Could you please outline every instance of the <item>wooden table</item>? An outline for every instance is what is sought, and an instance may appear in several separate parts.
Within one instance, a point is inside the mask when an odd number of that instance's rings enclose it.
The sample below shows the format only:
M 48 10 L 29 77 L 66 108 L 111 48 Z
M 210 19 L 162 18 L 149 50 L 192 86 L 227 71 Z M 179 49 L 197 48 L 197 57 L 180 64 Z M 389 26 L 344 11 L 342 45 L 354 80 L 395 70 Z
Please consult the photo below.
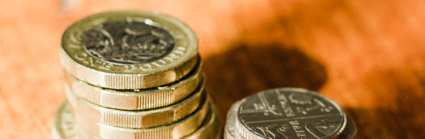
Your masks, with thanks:
M 358 138 L 425 138 L 425 1 L 415 0 L 398 1 L 394 0 L 312 0 L 231 0 L 197 1 L 193 0 L 177 1 L 164 1 L 66 0 L 25 1 L 21 0 L 6 1 L 2 0 L 0 6 L 0 138 L 49 138 L 55 111 L 65 98 L 64 89 L 64 73 L 59 61 L 59 47 L 61 35 L 68 25 L 86 16 L 107 10 L 132 9 L 157 11 L 177 17 L 187 23 L 198 34 L 200 41 L 200 52 L 204 60 L 204 70 L 207 76 L 208 88 L 221 112 L 222 120 L 233 102 L 260 90 L 277 87 L 301 87 L 317 91 L 339 103 L 354 119 L 358 127 Z

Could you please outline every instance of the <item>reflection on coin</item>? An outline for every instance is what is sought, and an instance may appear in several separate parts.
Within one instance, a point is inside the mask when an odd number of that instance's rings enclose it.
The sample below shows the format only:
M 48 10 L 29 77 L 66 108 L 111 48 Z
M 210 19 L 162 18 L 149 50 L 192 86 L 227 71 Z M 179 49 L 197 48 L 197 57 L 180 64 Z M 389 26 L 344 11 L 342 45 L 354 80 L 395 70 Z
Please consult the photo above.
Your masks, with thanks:
M 198 129 L 202 124 L 213 104 L 210 102 L 208 98 L 195 112 L 181 120 L 174 123 L 168 125 L 164 125 L 150 128 L 121 128 L 94 122 L 93 120 L 87 119 L 83 117 L 80 118 L 76 117 L 75 122 L 80 134 L 84 134 L 84 136 L 101 137 L 99 138 L 106 139 L 126 138 L 143 139 L 148 139 L 155 138 L 168 139 L 181 138 L 185 136 L 189 135 Z
M 67 72 L 79 79 L 90 84 L 104 88 L 119 89 L 140 89 L 161 86 L 176 81 L 180 79 L 190 72 L 196 64 L 198 60 L 197 45 L 198 45 L 197 38 L 193 31 L 183 23 L 176 19 L 171 17 L 156 13 L 136 11 L 114 11 L 94 15 L 83 19 L 72 25 L 64 32 L 61 45 L 61 61 Z
M 200 128 L 199 128 L 194 132 L 191 134 L 187 136 L 183 137 L 183 139 L 218 139 L 221 137 L 220 130 L 220 121 L 219 116 L 217 110 L 215 106 L 211 106 L 211 109 Z
M 181 100 L 189 95 L 194 92 L 197 87 L 204 82 L 201 73 L 201 66 L 199 63 L 194 70 L 181 80 L 175 83 L 164 86 L 159 87 L 150 89 L 138 90 L 118 90 L 106 89 L 90 85 L 67 75 L 68 85 L 76 95 L 90 102 L 104 107 L 125 110 L 139 110 L 156 108 L 165 106 L 173 104 Z
M 259 138 L 329 138 L 338 136 L 344 129 L 346 127 L 347 119 L 344 113 L 338 105 L 331 100 L 317 93 L 302 89 L 288 88 L 283 88 L 279 89 L 274 89 L 263 91 L 243 99 L 237 112 L 236 129 L 241 136 L 248 139 Z
M 112 109 L 99 106 L 86 101 L 76 96 L 68 89 L 67 93 L 67 97 L 74 111 L 74 115 L 76 118 L 83 117 L 96 121 L 103 124 L 120 127 L 131 128 L 144 128 L 151 127 L 168 124 L 179 120 L 183 118 L 191 113 L 197 109 L 203 101 L 205 101 L 206 96 L 206 92 L 204 89 L 205 84 L 203 83 L 198 87 L 196 91 L 189 96 L 178 103 L 169 106 L 158 108 L 146 110 L 132 111 L 128 111 Z

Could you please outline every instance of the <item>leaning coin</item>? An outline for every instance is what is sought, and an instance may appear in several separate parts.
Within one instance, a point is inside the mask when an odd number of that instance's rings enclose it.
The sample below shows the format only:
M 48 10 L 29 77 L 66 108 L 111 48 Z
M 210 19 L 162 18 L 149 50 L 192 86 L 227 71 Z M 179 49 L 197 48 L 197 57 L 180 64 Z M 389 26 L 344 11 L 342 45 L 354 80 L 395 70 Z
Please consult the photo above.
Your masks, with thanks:
M 125 110 L 139 110 L 150 109 L 167 106 L 175 103 L 181 100 L 189 95 L 203 82 L 203 78 L 201 74 L 201 66 L 199 62 L 196 67 L 187 76 L 180 80 L 172 84 L 150 89 L 138 90 L 120 90 L 106 89 L 87 84 L 71 76 L 67 76 L 67 83 L 70 87 L 72 92 L 78 96 L 90 102 L 104 107 Z
M 79 118 L 76 117 L 75 121 L 76 125 L 80 131 L 79 133 L 84 134 L 89 134 L 85 136 L 99 137 L 103 139 L 118 139 L 116 138 L 125 139 L 150 139 L 154 138 L 167 139 L 172 139 L 181 138 L 190 134 L 196 131 L 202 124 L 213 104 L 207 98 L 207 101 L 193 113 L 181 120 L 171 124 L 148 128 L 124 128 L 116 127 L 95 122 L 89 119 Z
M 209 113 L 205 119 L 202 125 L 195 131 L 189 135 L 182 138 L 185 139 L 218 139 L 221 137 L 220 122 L 219 116 L 216 108 L 212 105 Z
M 338 137 L 343 132 L 347 125 L 347 119 L 345 114 L 338 104 L 327 98 L 317 93 L 302 89 L 288 88 L 280 88 L 263 91 L 243 99 L 237 112 L 235 125 L 237 131 L 243 138 L 250 139 L 279 138 L 331 138 Z
M 64 33 L 62 37 L 61 48 L 61 61 L 66 71 L 80 80 L 96 86 L 114 89 L 140 89 L 160 86 L 171 83 L 180 79 L 190 72 L 196 64 L 198 60 L 198 55 L 197 51 L 198 41 L 196 35 L 190 28 L 180 21 L 171 17 L 157 13 L 137 11 L 114 11 L 102 13 L 87 17 L 70 26 Z
M 75 139 L 79 138 L 77 134 L 77 130 L 74 124 L 74 119 L 69 105 L 67 101 L 65 101 L 58 109 L 55 115 L 55 117 L 52 132 L 51 139 Z
M 62 103 L 62 104 L 58 109 L 55 116 L 52 132 L 51 139 L 98 139 L 95 137 L 89 136 L 85 136 L 79 132 L 78 128 L 75 124 L 75 120 L 72 114 L 71 109 L 71 108 L 68 101 L 66 101 Z
M 206 93 L 204 90 L 204 84 L 202 84 L 197 90 L 188 97 L 179 102 L 169 106 L 154 109 L 133 111 L 112 109 L 103 107 L 93 104 L 75 96 L 68 88 L 67 97 L 73 109 L 74 115 L 76 118 L 83 117 L 108 125 L 127 128 L 144 128 L 157 126 L 172 123 L 181 119 L 188 115 L 197 109 L 206 98 Z

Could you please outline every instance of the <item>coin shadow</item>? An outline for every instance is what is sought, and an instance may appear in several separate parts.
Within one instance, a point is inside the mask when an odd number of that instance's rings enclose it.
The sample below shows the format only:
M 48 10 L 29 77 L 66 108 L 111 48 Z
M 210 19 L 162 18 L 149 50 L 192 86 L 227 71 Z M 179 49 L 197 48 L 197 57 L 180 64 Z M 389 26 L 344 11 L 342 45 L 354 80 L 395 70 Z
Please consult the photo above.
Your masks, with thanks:
M 388 85 L 387 87 L 382 90 L 375 90 L 375 91 L 387 93 L 373 101 L 383 104 L 386 103 L 383 98 L 393 96 L 394 100 L 390 101 L 390 105 L 374 108 L 369 107 L 353 108 L 345 108 L 346 112 L 354 119 L 357 127 L 357 133 L 355 138 L 368 138 L 379 139 L 384 138 L 388 139 L 409 138 L 425 138 L 424 125 L 424 118 L 423 116 L 425 113 L 423 105 L 423 92 L 418 92 L 414 90 L 419 87 L 423 90 L 425 86 L 419 86 L 411 87 L 408 83 L 404 83 L 398 75 L 390 75 L 385 79 L 390 80 L 396 80 L 395 84 Z M 423 77 L 420 83 L 425 85 L 425 80 Z M 370 86 L 379 86 L 375 84 L 371 83 Z M 381 81 L 389 83 L 393 81 Z
M 204 59 L 204 64 L 203 69 L 206 75 L 207 81 L 207 88 L 210 94 L 213 98 L 221 114 L 222 122 L 224 122 L 226 113 L 234 102 L 259 91 L 272 88 L 283 87 L 298 87 L 318 91 L 325 83 L 327 79 L 327 75 L 326 68 L 319 62 L 298 49 L 278 44 L 250 45 L 248 44 L 238 44 L 230 47 L 231 49 L 219 54 L 210 56 Z
M 414 114 L 409 115 L 410 112 L 402 112 L 395 110 L 387 109 L 383 108 L 371 109 L 364 108 L 356 109 L 349 108 L 345 111 L 353 118 L 356 124 L 357 128 L 357 133 L 355 138 L 377 138 L 375 139 L 384 138 L 425 138 L 425 132 L 423 132 L 423 125 L 419 125 L 419 123 L 414 123 L 413 117 L 418 115 L 413 113 Z M 402 122 L 406 120 L 408 122 Z

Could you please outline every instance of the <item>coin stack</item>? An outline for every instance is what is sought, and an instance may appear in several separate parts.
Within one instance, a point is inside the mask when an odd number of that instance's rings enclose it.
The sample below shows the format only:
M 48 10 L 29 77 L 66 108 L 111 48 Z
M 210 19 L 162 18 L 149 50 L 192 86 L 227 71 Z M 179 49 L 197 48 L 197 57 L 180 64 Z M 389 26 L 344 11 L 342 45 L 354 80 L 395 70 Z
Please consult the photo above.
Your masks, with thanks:
M 138 139 L 149 138 L 209 138 L 214 139 L 220 137 L 220 124 L 216 110 L 212 101 L 205 89 L 205 80 L 201 69 L 202 61 L 197 51 L 198 43 L 195 33 L 188 27 L 177 19 L 157 13 L 137 11 L 112 11 L 87 17 L 70 26 L 63 34 L 61 46 L 61 61 L 66 71 L 66 90 L 67 100 L 59 109 L 56 115 L 52 137 L 65 139 L 72 138 L 93 138 L 116 139 L 134 138 Z
M 224 139 L 264 139 L 269 138 L 290 139 L 327 138 L 350 139 L 355 135 L 356 131 L 355 125 L 349 116 L 333 101 L 317 93 L 303 89 L 293 88 L 278 88 L 259 92 L 241 100 L 235 103 L 228 112 L 224 134 Z

